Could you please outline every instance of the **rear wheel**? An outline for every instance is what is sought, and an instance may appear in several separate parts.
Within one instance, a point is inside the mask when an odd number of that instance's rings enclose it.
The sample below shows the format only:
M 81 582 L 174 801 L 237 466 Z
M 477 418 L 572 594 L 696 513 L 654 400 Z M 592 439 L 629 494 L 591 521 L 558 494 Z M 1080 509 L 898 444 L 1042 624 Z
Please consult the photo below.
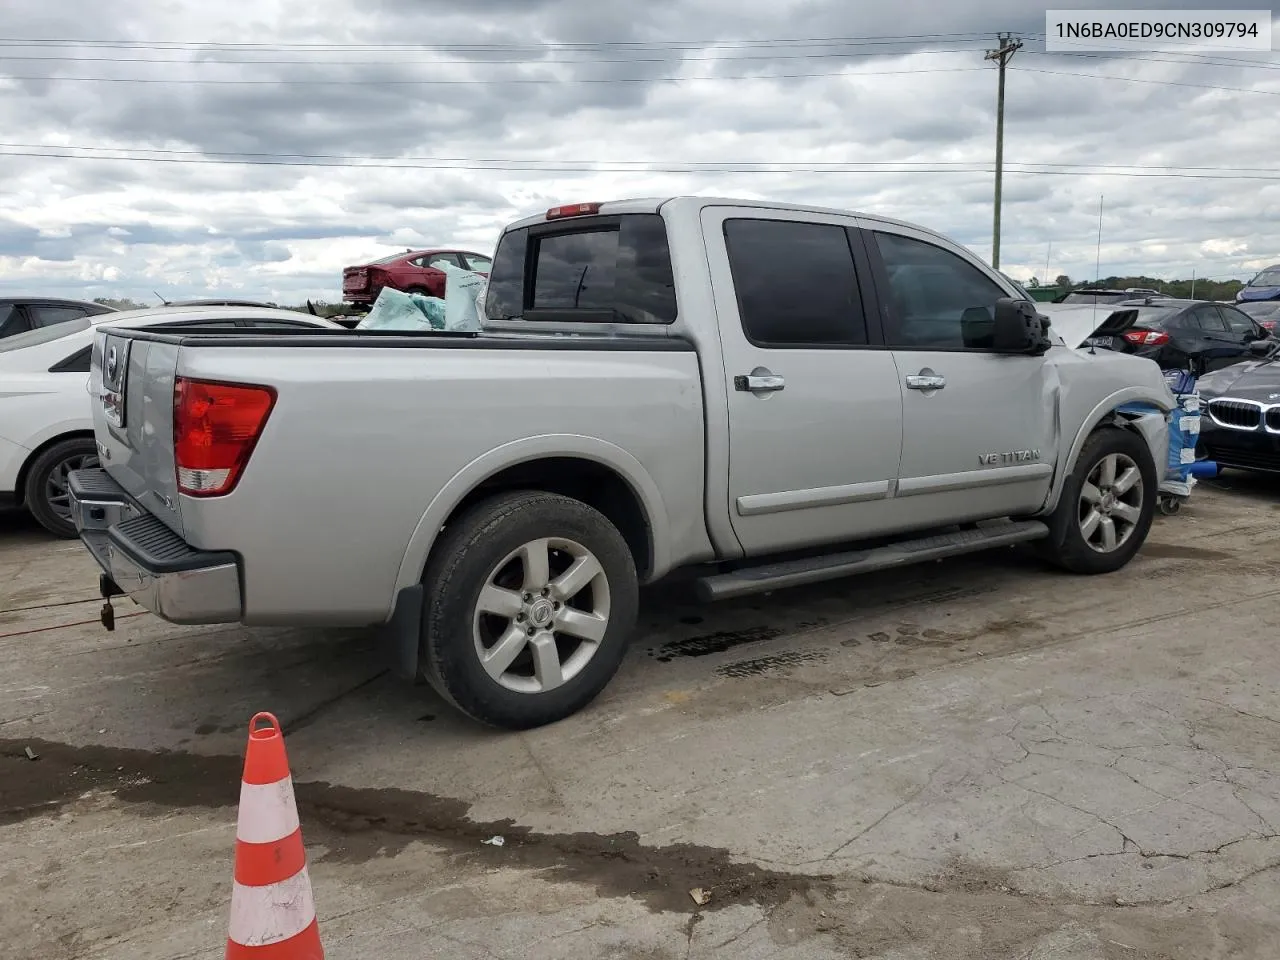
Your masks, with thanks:
M 427 587 L 422 644 L 425 675 L 438 692 L 472 718 L 500 728 L 527 729 L 558 721 L 582 709 L 600 693 L 620 666 L 635 620 L 638 602 L 638 580 L 634 561 L 623 537 L 604 515 L 579 501 L 542 491 L 501 494 L 478 504 L 448 524 L 423 578 Z
M 74 470 L 99 466 L 95 441 L 91 438 L 72 438 L 58 442 L 39 455 L 31 465 L 27 474 L 24 495 L 26 508 L 47 531 L 61 538 L 71 539 L 77 537 L 77 533 L 71 514 L 68 475 Z
M 1068 477 L 1058 505 L 1050 519 L 1051 537 L 1042 543 L 1041 551 L 1049 561 L 1070 572 L 1082 574 L 1110 573 L 1125 566 L 1138 551 L 1148 535 L 1159 495 L 1154 461 L 1146 444 L 1140 437 L 1122 428 L 1106 427 L 1097 430 L 1086 442 L 1072 472 Z

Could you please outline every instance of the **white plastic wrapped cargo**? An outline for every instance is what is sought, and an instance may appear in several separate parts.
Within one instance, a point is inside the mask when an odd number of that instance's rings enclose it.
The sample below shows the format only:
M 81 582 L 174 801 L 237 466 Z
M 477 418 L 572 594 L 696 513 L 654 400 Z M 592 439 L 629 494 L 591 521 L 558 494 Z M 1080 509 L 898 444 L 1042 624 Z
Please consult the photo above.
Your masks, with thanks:
M 411 331 L 429 329 L 444 329 L 446 313 L 444 300 L 437 298 L 405 293 L 389 288 L 383 288 L 369 313 L 357 326 L 356 330 L 390 330 Z
M 480 316 L 477 306 L 477 298 L 487 285 L 487 279 L 481 274 L 442 262 L 436 265 L 446 273 L 445 312 L 444 326 L 446 330 L 473 331 L 480 329 Z

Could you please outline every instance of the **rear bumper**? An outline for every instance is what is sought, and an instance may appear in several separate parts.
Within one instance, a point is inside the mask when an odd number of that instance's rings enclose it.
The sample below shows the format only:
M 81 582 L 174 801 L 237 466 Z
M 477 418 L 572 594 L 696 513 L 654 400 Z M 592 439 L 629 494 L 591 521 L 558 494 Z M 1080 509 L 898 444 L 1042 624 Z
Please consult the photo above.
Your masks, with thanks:
M 74 471 L 69 478 L 71 513 L 81 539 L 111 583 L 103 583 L 103 593 L 108 596 L 112 585 L 164 620 L 179 624 L 239 623 L 243 614 L 239 558 L 234 553 L 204 551 L 194 548 L 138 504 L 101 469 Z

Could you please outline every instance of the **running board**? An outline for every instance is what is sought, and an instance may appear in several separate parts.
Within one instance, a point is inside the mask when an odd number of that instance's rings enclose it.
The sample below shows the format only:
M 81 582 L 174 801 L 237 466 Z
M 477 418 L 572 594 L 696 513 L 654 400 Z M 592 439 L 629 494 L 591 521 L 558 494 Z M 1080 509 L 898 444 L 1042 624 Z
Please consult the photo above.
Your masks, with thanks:
M 706 603 L 808 584 L 905 565 L 914 564 L 1042 539 L 1049 535 L 1049 527 L 1041 521 L 1019 521 L 898 542 L 885 546 L 749 567 L 730 572 L 705 576 L 695 581 L 698 597 Z

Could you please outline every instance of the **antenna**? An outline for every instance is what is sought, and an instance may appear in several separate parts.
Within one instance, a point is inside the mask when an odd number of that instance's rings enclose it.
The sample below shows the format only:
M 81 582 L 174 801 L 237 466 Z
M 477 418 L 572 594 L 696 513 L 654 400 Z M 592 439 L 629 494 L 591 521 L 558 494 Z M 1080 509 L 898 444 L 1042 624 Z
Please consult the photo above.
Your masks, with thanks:
M 154 295 L 159 299 L 162 305 L 167 306 L 172 305 L 166 299 L 157 292 L 153 290 Z
M 1095 283 L 1100 283 L 1100 263 L 1103 217 L 1103 203 L 1104 197 L 1100 194 L 1099 207 L 1098 234 L 1096 253 L 1095 276 Z
M 1049 241 L 1046 257 L 1046 263 L 1044 273 L 1044 282 L 1046 286 L 1050 285 L 1050 279 L 1049 275 L 1050 267 L 1050 261 L 1052 250 L 1052 241 Z

